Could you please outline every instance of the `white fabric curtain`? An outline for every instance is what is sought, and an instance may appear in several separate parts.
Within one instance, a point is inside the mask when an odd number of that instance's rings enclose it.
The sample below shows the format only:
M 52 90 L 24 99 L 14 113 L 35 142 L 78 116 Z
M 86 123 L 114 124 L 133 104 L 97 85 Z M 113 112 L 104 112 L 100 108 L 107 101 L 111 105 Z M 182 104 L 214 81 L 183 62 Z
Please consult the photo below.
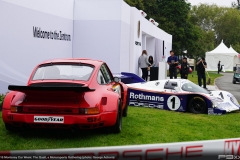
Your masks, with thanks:
M 162 61 L 162 57 L 163 53 L 162 52 L 163 48 L 162 50 L 162 45 L 163 41 L 161 41 L 161 40 L 156 38 L 155 41 L 155 53 L 154 58 L 156 66 L 158 66 L 159 62 Z
M 235 63 L 235 60 L 233 56 L 221 55 L 210 55 L 206 54 L 207 70 L 210 71 L 217 71 L 218 69 L 218 62 L 221 61 L 221 65 L 224 65 L 225 70 L 228 71 L 233 71 L 233 67 Z

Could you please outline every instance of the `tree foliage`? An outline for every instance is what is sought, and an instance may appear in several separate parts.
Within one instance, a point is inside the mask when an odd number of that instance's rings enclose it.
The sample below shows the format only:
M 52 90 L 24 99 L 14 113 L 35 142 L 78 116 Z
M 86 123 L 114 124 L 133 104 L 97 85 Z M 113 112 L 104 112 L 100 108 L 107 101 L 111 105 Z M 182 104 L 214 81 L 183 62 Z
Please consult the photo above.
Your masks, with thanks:
M 144 7 L 143 0 L 124 0 L 128 5 L 138 8 L 140 10 L 144 10 Z
M 232 44 L 237 45 L 240 41 L 240 13 L 238 10 L 234 9 L 229 9 L 226 13 L 219 18 L 218 19 L 216 22 L 216 26 L 215 28 L 217 36 L 217 43 L 220 43 L 222 39 L 224 42 L 228 47 Z
M 232 7 L 237 9 L 240 10 L 240 0 L 237 0 L 232 2 Z
M 191 23 L 192 23 L 201 27 L 201 29 L 206 30 L 204 31 L 209 31 L 214 29 L 216 24 L 216 20 L 224 14 L 227 10 L 227 8 L 219 7 L 218 6 L 214 4 L 212 5 L 205 4 L 201 4 L 198 6 L 193 6 L 190 12 L 190 19 Z
M 203 37 L 205 36 L 209 40 L 202 43 L 203 49 L 205 49 L 205 52 L 211 50 L 211 46 L 213 46 L 213 48 L 220 44 L 222 40 L 223 40 L 225 44 L 229 47 L 231 45 L 236 51 L 240 52 L 238 43 L 240 42 L 240 34 L 239 36 L 240 28 L 240 12 L 234 8 L 219 7 L 215 5 L 212 5 L 202 4 L 198 6 L 193 6 L 193 7 L 190 13 L 190 17 L 191 23 L 192 23 L 201 27 L 201 28 L 204 32 L 201 33 Z M 211 45 L 209 45 L 209 44 L 211 40 Z M 214 32 L 214 36 L 212 35 Z
M 189 13 L 191 5 L 184 0 L 158 0 L 157 2 L 158 14 L 155 16 L 158 16 L 154 19 L 160 23 L 159 27 L 169 33 L 173 35 L 173 45 L 172 47 L 174 51 L 175 49 L 175 53 L 181 54 L 181 51 L 185 50 L 189 48 L 189 46 L 193 45 L 192 42 L 197 39 L 198 39 L 198 34 L 196 34 L 194 27 L 189 21 Z

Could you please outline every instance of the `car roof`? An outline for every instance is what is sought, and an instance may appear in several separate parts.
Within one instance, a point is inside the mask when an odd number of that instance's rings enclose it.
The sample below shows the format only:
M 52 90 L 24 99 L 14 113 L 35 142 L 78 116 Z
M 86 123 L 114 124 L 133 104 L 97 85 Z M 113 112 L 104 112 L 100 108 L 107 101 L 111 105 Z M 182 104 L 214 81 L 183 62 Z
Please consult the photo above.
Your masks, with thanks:
M 40 65 L 48 63 L 61 63 L 61 62 L 65 63 L 63 62 L 68 63 L 72 63 L 70 62 L 75 63 L 82 63 L 91 64 L 95 66 L 99 66 L 103 63 L 104 63 L 103 61 L 90 59 L 84 58 L 67 58 L 63 59 L 54 59 L 43 61 Z

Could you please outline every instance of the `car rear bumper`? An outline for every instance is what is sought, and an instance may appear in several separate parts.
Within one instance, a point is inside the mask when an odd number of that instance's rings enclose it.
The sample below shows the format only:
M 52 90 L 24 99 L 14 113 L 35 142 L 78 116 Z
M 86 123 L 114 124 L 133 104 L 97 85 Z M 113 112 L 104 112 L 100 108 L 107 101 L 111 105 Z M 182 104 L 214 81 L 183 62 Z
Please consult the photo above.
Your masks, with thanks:
M 97 115 L 59 115 L 53 114 L 55 115 L 45 114 L 29 114 L 11 113 L 10 110 L 3 109 L 2 114 L 2 116 L 4 123 L 12 125 L 16 127 L 21 127 L 40 128 L 70 128 L 74 126 L 79 128 L 82 129 L 92 129 L 96 128 L 112 126 L 115 124 L 117 116 L 117 112 L 107 112 L 101 113 Z

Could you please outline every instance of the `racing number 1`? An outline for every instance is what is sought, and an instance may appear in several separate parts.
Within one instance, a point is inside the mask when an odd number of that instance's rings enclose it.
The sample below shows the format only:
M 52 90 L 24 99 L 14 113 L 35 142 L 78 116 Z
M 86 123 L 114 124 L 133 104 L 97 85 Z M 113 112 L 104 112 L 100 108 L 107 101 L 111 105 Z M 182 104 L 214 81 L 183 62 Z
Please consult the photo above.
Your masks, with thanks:
M 224 98 L 222 92 L 219 93 L 221 94 L 219 94 L 223 100 Z
M 169 97 L 168 96 L 167 105 L 170 110 L 178 110 L 181 104 L 179 97 L 178 97 L 174 95 Z
M 175 98 L 174 96 L 171 100 L 172 104 L 172 109 L 175 109 Z

